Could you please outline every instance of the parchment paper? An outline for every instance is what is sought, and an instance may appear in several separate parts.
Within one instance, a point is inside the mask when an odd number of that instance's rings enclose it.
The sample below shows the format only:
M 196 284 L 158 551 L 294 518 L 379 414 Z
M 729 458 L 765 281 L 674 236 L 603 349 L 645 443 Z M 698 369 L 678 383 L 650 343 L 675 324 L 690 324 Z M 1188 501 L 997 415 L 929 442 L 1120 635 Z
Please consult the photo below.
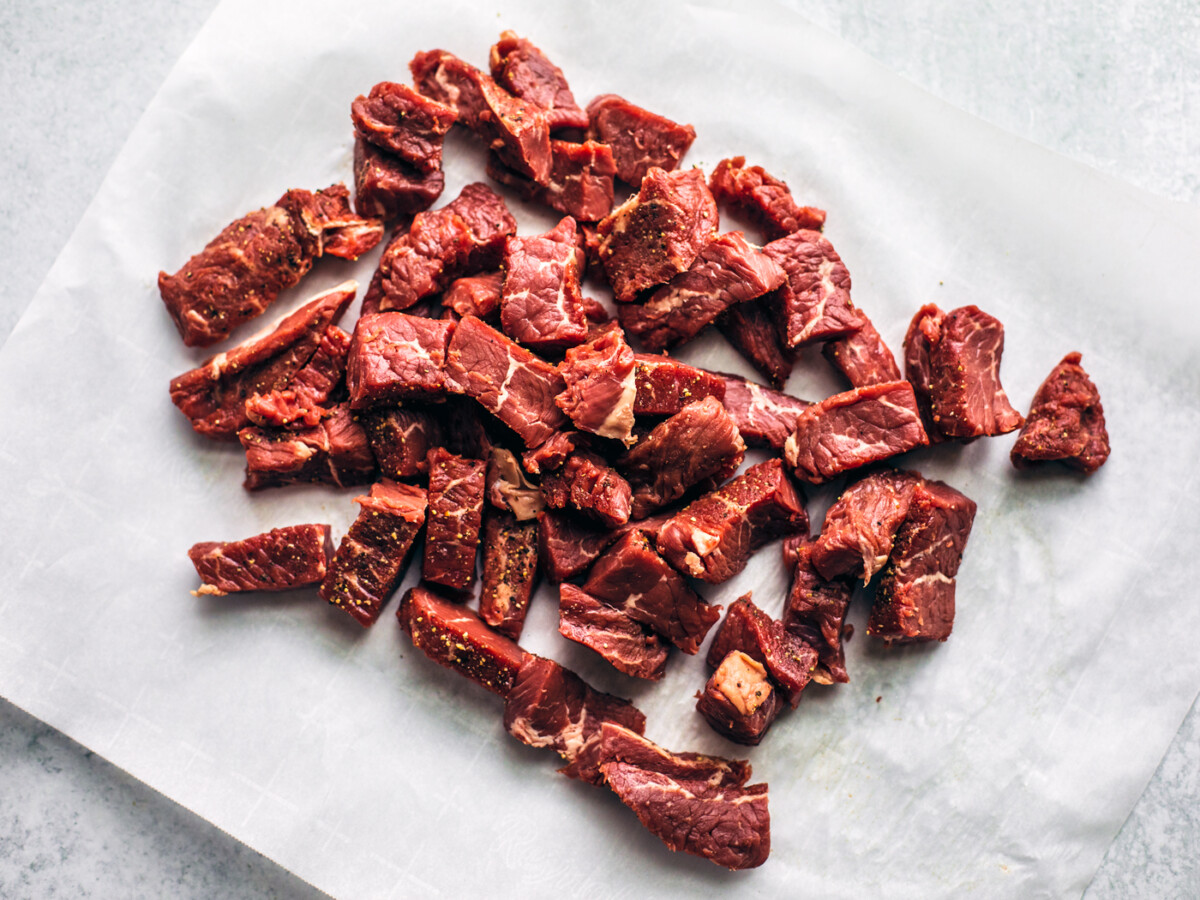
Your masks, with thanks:
M 321 888 L 339 897 L 674 895 L 889 897 L 1066 895 L 1082 891 L 1200 688 L 1195 458 L 1200 450 L 1200 353 L 1193 303 L 1200 215 L 1094 173 L 952 110 L 787 12 L 764 4 L 313 3 L 229 2 L 220 6 L 149 108 L 0 358 L 5 549 L 0 567 L 0 690 L 5 696 Z M 609 90 L 698 128 L 688 163 L 706 166 L 738 152 L 787 180 L 801 201 L 829 209 L 827 232 L 854 275 L 854 295 L 895 350 L 920 303 L 979 304 L 1007 324 L 1004 384 L 1022 410 L 1054 363 L 1075 349 L 1102 391 L 1114 450 L 1110 462 L 1090 480 L 1059 472 L 1019 477 L 1006 462 L 1012 436 L 914 454 L 904 461 L 965 491 L 980 507 L 960 575 L 955 633 L 945 645 L 884 651 L 865 638 L 866 603 L 856 602 L 848 687 L 813 689 L 751 752 L 718 739 L 692 709 L 705 674 L 701 658 L 676 657 L 660 685 L 633 683 L 556 634 L 554 592 L 539 593 L 522 643 L 574 667 L 595 685 L 633 697 L 649 716 L 648 735 L 669 747 L 748 756 L 770 788 L 774 853 L 762 869 L 736 874 L 664 849 L 609 793 L 558 777 L 554 754 L 523 747 L 503 733 L 498 700 L 411 650 L 390 613 L 368 632 L 309 592 L 197 600 L 186 550 L 196 540 L 236 538 L 295 521 L 330 521 L 339 537 L 353 519 L 355 491 L 315 487 L 244 493 L 239 448 L 198 439 L 167 398 L 167 381 L 205 356 L 183 348 L 156 295 L 155 273 L 175 269 L 229 221 L 293 188 L 351 179 L 349 101 L 379 80 L 404 80 L 414 51 L 442 46 L 482 65 L 500 29 L 510 27 L 531 37 L 564 68 L 580 101 Z M 778 615 L 786 585 L 776 548 L 768 548 L 739 577 L 704 594 L 725 605 L 745 591 Z M 484 175 L 481 145 L 458 133 L 449 141 L 446 200 Z M 365 287 L 378 253 L 356 265 L 324 260 L 275 314 L 352 273 Z M 789 390 L 814 399 L 840 388 L 817 354 L 805 355 Z M 683 354 L 706 365 L 751 372 L 712 334 Z M 555 219 L 512 201 L 524 232 L 547 228 Z M 828 494 L 815 491 L 810 510 L 818 522 Z

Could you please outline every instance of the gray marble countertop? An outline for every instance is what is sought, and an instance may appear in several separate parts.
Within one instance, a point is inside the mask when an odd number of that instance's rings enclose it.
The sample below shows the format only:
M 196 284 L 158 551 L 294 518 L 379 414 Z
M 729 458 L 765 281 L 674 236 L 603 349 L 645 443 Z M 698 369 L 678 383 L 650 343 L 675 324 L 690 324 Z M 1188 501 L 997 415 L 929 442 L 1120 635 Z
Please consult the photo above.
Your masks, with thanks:
M 1200 202 L 1200 5 L 1191 0 L 973 0 L 952 4 L 929 0 L 786 0 L 796 10 L 946 101 L 1028 139 L 1163 196 L 1194 204 Z M 5 123 L 0 181 L 5 186 L 0 231 L 5 276 L 0 285 L 0 341 L 10 333 L 86 208 L 139 116 L 214 6 L 216 0 L 68 0 L 0 3 L 0 115 Z M 198 897 L 249 898 L 326 896 L 39 721 L 0 700 L 0 897 Z M 1200 897 L 1200 714 L 1194 706 L 1086 893 L 1089 900 L 1116 897 Z

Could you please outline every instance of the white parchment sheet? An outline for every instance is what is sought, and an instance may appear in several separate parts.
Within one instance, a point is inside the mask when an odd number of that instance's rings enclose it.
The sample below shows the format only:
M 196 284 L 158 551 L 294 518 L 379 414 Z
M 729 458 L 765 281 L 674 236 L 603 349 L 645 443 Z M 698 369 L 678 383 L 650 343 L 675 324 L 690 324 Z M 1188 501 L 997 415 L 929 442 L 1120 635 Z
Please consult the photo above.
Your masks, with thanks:
M 1200 450 L 1200 335 L 1193 306 L 1200 270 L 1200 215 L 1101 176 L 956 112 L 781 9 L 760 4 L 231 2 L 221 4 L 147 111 L 23 320 L 0 352 L 4 550 L 0 563 L 0 690 L 5 696 L 336 897 L 531 896 L 1064 896 L 1082 891 L 1200 688 L 1196 463 Z M 698 129 L 688 162 L 706 167 L 738 152 L 788 181 L 801 201 L 828 209 L 827 234 L 851 268 L 855 296 L 895 351 L 917 306 L 980 304 L 1008 326 L 1002 379 L 1019 409 L 1065 352 L 1078 349 L 1104 398 L 1114 455 L 1090 480 L 1058 471 L 1019 477 L 1006 460 L 1012 436 L 922 452 L 904 460 L 976 499 L 980 509 L 960 574 L 956 630 L 945 645 L 885 651 L 865 638 L 865 604 L 851 612 L 850 686 L 810 689 L 799 710 L 780 719 L 762 746 L 747 753 L 715 736 L 692 709 L 705 675 L 701 659 L 678 656 L 660 685 L 633 683 L 555 633 L 556 597 L 544 588 L 535 601 L 523 644 L 573 666 L 596 685 L 633 697 L 648 715 L 648 735 L 669 747 L 749 756 L 770 791 L 774 853 L 762 869 L 737 874 L 665 849 L 607 792 L 558 777 L 554 755 L 524 747 L 504 734 L 497 699 L 427 660 L 403 640 L 390 609 L 369 632 L 307 592 L 198 600 L 186 550 L 194 541 L 243 537 L 284 523 L 327 521 L 344 534 L 360 492 L 315 487 L 244 493 L 240 448 L 199 439 L 168 400 L 167 381 L 205 356 L 183 348 L 157 297 L 156 272 L 175 269 L 229 221 L 293 188 L 351 179 L 350 101 L 380 80 L 405 80 L 413 52 L 441 46 L 485 66 L 488 48 L 507 26 L 529 36 L 564 68 L 580 101 L 610 90 Z M 776 548 L 768 548 L 735 581 L 703 593 L 724 604 L 746 591 L 777 616 L 786 586 Z M 482 146 L 456 133 L 449 142 L 446 202 L 483 173 Z M 356 265 L 326 260 L 269 318 L 350 274 L 367 283 L 378 253 Z M 816 399 L 838 388 L 819 354 L 805 354 L 789 390 Z M 689 359 L 751 374 L 712 334 L 686 350 Z M 554 219 L 513 201 L 523 231 L 542 230 Z

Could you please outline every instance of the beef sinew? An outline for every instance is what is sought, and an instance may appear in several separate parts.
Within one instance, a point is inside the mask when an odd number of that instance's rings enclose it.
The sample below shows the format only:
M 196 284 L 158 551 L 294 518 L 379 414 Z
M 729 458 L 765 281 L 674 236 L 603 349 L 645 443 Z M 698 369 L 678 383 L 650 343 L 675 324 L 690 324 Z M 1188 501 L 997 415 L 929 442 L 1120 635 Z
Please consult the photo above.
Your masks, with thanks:
M 846 614 L 851 600 L 852 586 L 846 579 L 825 580 L 811 564 L 812 543 L 803 541 L 796 546 L 792 580 L 782 621 L 786 630 L 816 650 L 819 659 L 812 673 L 812 680 L 820 684 L 847 683 L 849 679 L 845 666 L 843 635 Z
M 587 107 L 590 123 L 589 136 L 611 146 L 619 178 L 632 186 L 639 186 L 652 167 L 668 171 L 675 170 L 697 135 L 691 125 L 682 125 L 637 106 L 614 94 L 607 94 L 594 98 Z
M 333 551 L 329 524 L 306 524 L 273 529 L 268 532 L 236 541 L 196 543 L 187 553 L 203 583 L 193 594 L 222 596 L 230 593 L 248 591 L 280 591 L 319 583 L 325 576 Z
M 565 637 L 591 648 L 619 671 L 629 676 L 658 681 L 664 675 L 668 656 L 668 649 L 654 632 L 630 618 L 627 613 L 596 598 L 570 583 L 560 585 L 560 610 L 559 632 Z
M 473 582 L 484 506 L 486 461 L 462 458 L 439 447 L 430 451 L 428 459 L 429 484 L 428 493 L 428 511 L 422 575 L 424 579 L 456 589 L 464 589 Z
M 612 327 L 585 343 L 567 351 L 558 371 L 566 383 L 566 390 L 555 398 L 556 405 L 567 414 L 577 428 L 604 437 L 619 440 L 628 445 L 635 442 L 632 431 L 635 420 L 636 382 L 636 358 L 619 329 Z
M 747 745 L 758 745 L 783 707 L 779 694 L 773 687 L 765 666 L 740 650 L 731 650 L 721 661 L 697 697 L 696 708 L 714 730 L 735 742 Z
M 821 231 L 827 217 L 825 211 L 814 207 L 801 207 L 795 201 L 786 183 L 772 176 L 759 166 L 746 166 L 744 157 L 739 156 L 720 161 L 713 170 L 710 180 L 710 189 L 719 202 L 729 204 L 754 222 L 763 232 L 767 241 L 780 239 L 801 229 Z
M 1019 470 L 1050 461 L 1058 461 L 1088 474 L 1097 470 L 1109 456 L 1110 448 L 1103 409 L 1098 391 L 1080 364 L 1081 356 L 1077 351 L 1066 355 L 1041 385 L 1034 397 L 1030 413 L 1011 452 L 1011 461 Z
M 738 650 L 764 666 L 772 684 L 793 709 L 797 706 L 818 661 L 818 652 L 802 640 L 787 631 L 782 623 L 773 619 L 752 602 L 750 594 L 746 594 L 731 605 L 710 647 L 706 660 L 710 668 L 717 668 L 730 653 Z
M 514 31 L 508 30 L 501 33 L 499 41 L 490 49 L 489 60 L 491 73 L 496 83 L 514 95 L 535 105 L 544 110 L 548 126 L 552 130 L 567 128 L 585 129 L 588 125 L 588 114 L 578 106 L 561 69 L 549 60 L 542 51 L 527 39 L 519 37 Z
M 762 250 L 787 272 L 788 282 L 779 290 L 778 299 L 782 306 L 787 347 L 796 347 L 846 336 L 859 328 L 863 320 L 850 299 L 851 280 L 849 272 L 830 242 L 819 232 L 803 229 L 766 245 Z
M 482 586 L 480 604 L 480 617 L 497 631 L 515 640 L 520 637 L 537 577 L 538 547 L 537 520 L 520 521 L 510 513 L 492 510 L 484 521 L 483 540 Z

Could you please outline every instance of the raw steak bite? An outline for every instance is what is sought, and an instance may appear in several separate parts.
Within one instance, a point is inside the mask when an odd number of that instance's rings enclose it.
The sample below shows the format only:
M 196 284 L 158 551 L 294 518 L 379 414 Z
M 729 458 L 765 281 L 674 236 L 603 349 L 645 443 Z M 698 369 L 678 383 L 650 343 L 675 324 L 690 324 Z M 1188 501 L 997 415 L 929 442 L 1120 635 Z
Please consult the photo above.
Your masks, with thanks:
M 673 415 L 681 411 L 688 404 L 711 396 L 723 401 L 726 393 L 726 379 L 717 374 L 685 364 L 665 355 L 635 354 L 636 365 L 635 374 L 636 392 L 634 406 L 634 415 Z
M 485 184 L 476 181 L 464 187 L 457 198 L 445 207 L 461 218 L 468 226 L 472 246 L 467 262 L 468 274 L 497 269 L 503 256 L 507 238 L 516 234 L 516 221 L 501 197 Z
M 664 525 L 657 538 L 658 550 L 675 568 L 709 583 L 722 583 L 742 571 L 752 553 L 773 540 L 791 535 L 807 533 L 808 520 L 800 494 L 784 470 L 780 459 L 775 458 L 754 466 L 728 484 L 690 504 Z
M 382 481 L 372 485 L 369 495 L 356 498 L 362 509 L 341 543 L 320 589 L 321 596 L 333 605 L 343 609 L 365 627 L 377 621 L 384 605 L 403 575 L 413 543 L 426 518 L 426 492 L 419 487 Z
M 351 336 L 336 325 L 329 325 L 326 329 L 316 350 L 307 363 L 292 377 L 288 387 L 253 395 L 246 402 L 246 416 L 252 422 L 259 425 L 277 427 L 311 427 L 330 414 L 325 407 L 343 380 Z
M 351 104 L 351 116 L 358 136 L 395 155 L 423 173 L 437 172 L 442 168 L 442 153 L 445 136 L 458 117 L 455 109 L 424 96 L 407 85 L 385 81 L 375 85 L 367 97 L 360 95 Z
M 945 437 L 966 438 L 1003 434 L 1018 429 L 1023 423 L 1023 418 L 1011 405 L 999 381 L 999 369 L 1003 347 L 1003 326 L 998 320 L 973 305 L 956 309 L 945 315 L 930 342 L 929 357 L 932 379 L 930 386 L 931 412 L 936 427 Z
M 267 335 L 252 339 L 231 350 L 212 357 L 199 367 L 177 377 L 170 382 L 170 399 L 190 421 L 197 432 L 213 439 L 233 439 L 239 430 L 247 425 L 246 400 L 251 396 L 287 388 L 297 372 L 317 353 L 328 327 L 339 319 L 354 298 L 357 283 L 349 281 L 320 295 L 284 319 Z
M 914 489 L 923 479 L 914 473 L 888 469 L 868 475 L 847 488 L 827 511 L 820 535 L 812 547 L 811 564 L 826 580 L 841 576 L 860 577 L 865 584 L 885 565 L 891 553 L 896 532 L 907 517 Z
M 657 351 L 691 339 L 722 312 L 734 305 L 755 299 L 783 284 L 788 277 L 782 268 L 762 252 L 748 244 L 740 232 L 731 232 L 714 238 L 703 247 L 687 271 L 676 276 L 666 285 L 657 289 L 643 304 L 621 304 L 618 310 L 622 324 L 627 331 L 637 336 L 648 349 Z
M 443 306 L 452 310 L 461 317 L 472 316 L 482 319 L 488 319 L 499 313 L 504 275 L 498 271 L 479 275 L 456 279 L 445 292 L 442 298 Z
M 230 593 L 248 591 L 280 591 L 319 583 L 325 577 L 333 552 L 329 524 L 307 524 L 279 528 L 241 540 L 226 542 L 203 542 L 193 545 L 188 554 L 202 582 L 202 586 L 193 594 L 222 596 Z
M 911 321 L 904 339 L 904 355 L 905 377 L 912 385 L 924 428 L 931 444 L 939 443 L 945 439 L 933 417 L 931 398 L 933 375 L 930 356 L 931 343 L 940 337 L 941 324 L 946 315 L 936 304 L 926 304 L 920 308 Z
M 792 708 L 796 707 L 818 661 L 818 653 L 814 648 L 787 631 L 782 623 L 770 617 L 752 602 L 750 594 L 746 594 L 730 606 L 725 618 L 715 635 L 706 658 L 709 667 L 718 668 L 731 652 L 742 652 L 765 667 L 771 683 Z
M 363 315 L 356 324 L 347 364 L 347 381 L 351 406 L 356 409 L 390 404 L 409 399 L 436 399 L 445 392 L 445 365 L 446 351 L 456 323 L 394 312 Z
M 429 410 L 417 407 L 372 410 L 363 414 L 362 423 L 380 472 L 386 478 L 401 480 L 416 478 L 428 472 L 427 455 L 432 448 L 443 445 L 442 431 L 437 417 Z
M 426 210 L 438 199 L 444 189 L 445 177 L 441 170 L 425 173 L 412 168 L 398 158 L 360 137 L 356 137 L 354 153 L 355 188 L 355 204 L 360 213 L 385 219 L 392 219 Z
M 338 404 L 317 426 L 300 430 L 251 427 L 240 430 L 238 437 L 246 453 L 246 474 L 244 488 L 252 490 L 302 483 L 325 483 L 340 487 L 368 483 L 374 479 L 376 465 L 365 431 L 355 420 L 346 404 Z
M 486 478 L 487 482 L 487 499 L 494 508 L 511 513 L 520 521 L 533 521 L 546 505 L 539 487 L 527 479 L 513 452 L 501 447 L 493 447 L 490 454 Z
M 1013 465 L 1019 469 L 1029 468 L 1048 461 L 1058 461 L 1088 474 L 1097 470 L 1109 456 L 1110 448 L 1103 410 L 1098 391 L 1080 364 L 1082 354 L 1073 352 L 1066 355 L 1042 384 L 1035 395 L 1029 415 L 1010 454 Z
M 595 562 L 582 588 L 586 593 L 624 611 L 630 618 L 650 628 L 688 654 L 695 654 L 711 627 L 720 617 L 720 607 L 707 605 L 688 585 L 684 578 L 677 572 L 654 550 L 652 540 L 638 530 L 629 532 Z
M 635 421 L 635 405 L 637 393 L 635 370 L 637 366 L 635 355 L 626 342 L 621 331 L 614 327 L 603 332 L 586 343 L 568 350 L 558 369 L 566 384 L 566 389 L 555 398 L 555 402 L 578 429 L 604 437 L 622 441 L 628 446 L 636 441 L 631 432 Z
M 587 341 L 588 329 L 579 286 L 585 259 L 575 244 L 575 221 L 567 216 L 551 231 L 542 235 L 508 238 L 503 266 L 505 273 L 501 301 L 501 328 L 512 339 L 537 351 L 558 350 Z
M 803 541 L 795 546 L 795 560 L 792 566 L 793 576 L 784 612 L 783 623 L 785 629 L 816 650 L 819 659 L 812 673 L 812 680 L 820 684 L 849 683 L 849 678 L 846 670 L 842 636 L 852 592 L 852 585 L 844 579 L 825 580 L 811 564 L 812 543 Z
M 422 577 L 426 580 L 460 590 L 468 587 L 474 580 L 484 502 L 486 461 L 465 459 L 438 447 L 429 452 L 428 523 L 426 531 Z
M 759 166 L 746 166 L 744 157 L 739 156 L 720 161 L 714 169 L 709 183 L 711 191 L 718 202 L 728 204 L 751 220 L 764 234 L 767 241 L 777 240 L 802 229 L 820 231 L 823 227 L 826 217 L 825 211 L 814 207 L 802 207 L 796 204 L 786 183 L 772 176 Z
M 692 125 L 681 125 L 635 105 L 614 94 L 606 94 L 594 98 L 586 109 L 590 121 L 589 138 L 611 145 L 619 179 L 633 186 L 639 186 L 649 171 L 656 167 L 666 171 L 674 170 L 695 139 L 696 133 Z
M 551 140 L 551 168 L 547 183 L 541 184 L 507 167 L 494 152 L 489 154 L 486 171 L 489 177 L 516 190 L 524 199 L 543 204 L 583 222 L 597 222 L 611 212 L 614 198 L 614 175 L 616 171 L 611 149 L 608 145 L 591 141 L 580 143 Z
M 476 318 L 468 315 L 457 325 L 447 351 L 446 370 L 447 382 L 474 399 L 485 409 L 516 432 L 529 448 L 538 446 L 567 424 L 567 419 L 554 403 L 554 398 L 565 389 L 565 383 L 555 368 Z
M 632 619 L 622 610 L 602 602 L 570 583 L 560 585 L 560 609 L 559 632 L 566 638 L 588 647 L 597 653 L 623 674 L 650 680 L 660 680 L 665 673 L 669 650 L 656 634 Z
M 952 630 L 955 611 L 955 579 L 976 511 L 976 503 L 942 482 L 922 480 L 914 489 L 908 517 L 898 530 L 892 555 L 882 577 L 868 623 L 867 633 L 891 643 L 905 643 L 947 639 Z
M 787 274 L 787 281 L 779 291 L 778 299 L 782 306 L 786 345 L 792 348 L 846 336 L 861 327 L 863 320 L 850 298 L 851 280 L 847 269 L 829 241 L 817 231 L 801 230 L 765 245 L 763 252 L 779 264 Z
M 569 513 L 552 510 L 547 510 L 538 514 L 539 526 L 539 561 L 551 582 L 558 583 L 582 574 L 613 544 L 635 530 L 654 541 L 660 528 L 670 517 L 669 513 L 638 521 L 631 521 L 617 529 L 608 529 Z
M 745 445 L 734 422 L 716 398 L 708 397 L 683 408 L 680 412 L 661 423 L 618 461 L 618 467 L 625 475 L 633 489 L 632 517 L 641 519 L 682 497 L 692 487 L 710 479 L 720 483 L 732 476 L 744 459 Z
M 537 105 L 517 98 L 501 87 L 487 74 L 446 51 L 435 50 L 416 54 L 410 63 L 410 69 L 416 86 L 422 93 L 455 108 L 459 122 L 480 136 L 505 164 L 540 183 L 547 183 L 551 167 L 549 128 L 546 112 Z
M 578 106 L 561 69 L 552 63 L 538 47 L 509 29 L 501 33 L 500 39 L 491 49 L 489 56 L 490 71 L 497 84 L 514 95 L 544 110 L 550 130 L 569 128 L 586 129 L 589 123 L 587 113 Z
M 639 733 L 618 724 L 606 721 L 586 744 L 571 764 L 559 771 L 564 775 L 598 785 L 604 784 L 599 766 L 606 762 L 623 762 L 639 768 L 680 780 L 704 782 L 713 787 L 741 788 L 750 778 L 752 771 L 749 761 L 729 759 L 689 752 L 675 753 L 662 748 Z
M 632 505 L 632 493 L 629 483 L 617 471 L 606 464 L 602 458 L 592 453 L 581 452 L 570 455 L 561 469 L 542 476 L 541 487 L 547 506 L 553 509 L 573 509 L 609 528 L 615 528 L 625 524 L 629 519 Z
M 869 385 L 898 381 L 903 377 L 893 355 L 867 316 L 860 309 L 859 314 L 863 321 L 862 326 L 856 331 L 842 338 L 823 344 L 822 353 L 828 361 L 846 377 L 853 387 L 865 387 Z
M 781 390 L 792 372 L 794 361 L 791 351 L 785 346 L 777 322 L 778 315 L 772 311 L 774 297 L 764 297 L 735 304 L 719 316 L 716 321 L 718 329 L 742 356 L 776 388 Z
M 483 538 L 482 590 L 480 604 L 480 617 L 499 633 L 516 640 L 520 637 L 537 577 L 538 529 L 536 520 L 519 521 L 508 512 L 489 512 L 485 520 Z
M 572 430 L 557 431 L 536 448 L 525 451 L 522 455 L 522 465 L 531 474 L 543 474 L 554 471 L 562 467 L 568 457 L 575 451 L 589 451 L 595 449 L 596 442 L 592 439 L 591 434 Z
M 714 730 L 735 742 L 747 745 L 757 745 L 784 706 L 778 694 L 773 688 L 765 667 L 747 654 L 733 649 L 723 658 L 697 698 L 696 708 Z
M 782 449 L 787 439 L 794 430 L 801 413 L 813 404 L 733 375 L 720 375 L 724 383 L 723 404 L 737 426 L 742 437 L 748 446 Z
M 676 275 L 687 270 L 718 229 L 718 210 L 699 169 L 670 173 L 655 167 L 642 180 L 639 192 L 601 221 L 598 226 L 600 259 L 618 302 L 635 301 L 640 292 L 667 282 Z
M 443 598 L 422 586 L 413 586 L 405 594 L 396 615 L 402 627 L 410 636 L 413 645 L 439 664 L 455 671 L 496 694 L 507 697 L 528 655 L 515 641 L 494 631 L 473 611 Z
M 899 454 L 929 443 L 916 406 L 911 384 L 907 382 L 892 382 L 852 390 L 826 399 L 803 410 L 784 446 L 785 457 L 801 479 L 817 485 L 847 471 Z

